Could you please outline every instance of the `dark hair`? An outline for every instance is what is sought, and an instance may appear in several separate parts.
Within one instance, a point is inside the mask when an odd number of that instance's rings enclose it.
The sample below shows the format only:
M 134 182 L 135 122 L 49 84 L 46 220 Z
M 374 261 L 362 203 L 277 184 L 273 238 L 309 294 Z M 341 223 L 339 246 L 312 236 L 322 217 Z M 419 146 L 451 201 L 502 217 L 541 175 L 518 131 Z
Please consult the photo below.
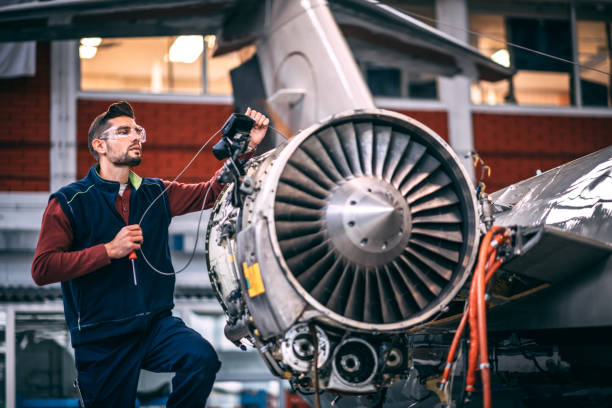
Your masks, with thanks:
M 109 106 L 108 110 L 97 116 L 91 123 L 88 133 L 88 147 L 91 153 L 97 161 L 99 159 L 98 154 L 93 148 L 92 144 L 93 140 L 100 137 L 101 133 L 108 128 L 107 123 L 110 119 L 122 116 L 126 116 L 135 119 L 134 111 L 129 103 L 125 101 L 121 101 L 113 103 Z

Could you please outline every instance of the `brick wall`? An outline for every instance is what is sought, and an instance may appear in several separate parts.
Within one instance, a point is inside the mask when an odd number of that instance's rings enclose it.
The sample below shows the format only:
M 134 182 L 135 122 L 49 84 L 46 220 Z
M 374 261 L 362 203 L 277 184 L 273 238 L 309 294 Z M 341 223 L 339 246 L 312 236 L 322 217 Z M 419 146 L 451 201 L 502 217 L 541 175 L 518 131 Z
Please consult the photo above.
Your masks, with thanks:
M 0 79 L 0 121 L 3 125 L 0 130 L 0 191 L 49 191 L 50 103 L 50 48 L 49 43 L 38 43 L 36 59 L 36 73 L 34 77 L 7 79 Z
M 492 192 L 513 183 L 534 176 L 537 170 L 545 171 L 585 155 L 612 144 L 612 118 L 496 114 L 482 113 L 473 113 L 474 148 L 492 169 L 491 177 L 487 182 L 487 191 Z
M 186 104 L 149 102 L 130 102 L 134 109 L 137 122 L 147 129 L 147 141 L 144 146 L 142 164 L 134 169 L 140 176 L 157 177 L 165 179 L 173 179 L 188 162 L 206 139 L 220 128 L 226 119 L 233 111 L 233 106 L 227 105 Z M 88 100 L 82 99 L 77 102 L 77 178 L 84 177 L 95 161 L 89 152 L 87 146 L 87 134 L 90 123 L 98 114 L 106 110 L 113 101 Z M 179 181 L 186 182 L 197 182 L 209 177 L 219 168 L 220 164 L 213 156 L 210 148 L 213 142 L 200 155 Z M 422 122 L 448 141 L 447 112 L 397 111 Z
M 534 175 L 537 169 L 544 171 L 612 144 L 612 118 L 473 113 L 473 123 L 475 148 L 492 168 L 492 175 L 487 184 L 487 191 L 491 192 Z M 0 128 L 0 191 L 49 191 L 50 50 L 49 43 L 39 43 L 37 49 L 37 72 L 34 78 L 0 79 L 0 118 L 7 126 Z M 218 130 L 232 110 L 232 106 L 182 103 L 134 102 L 137 119 L 147 130 L 148 140 L 144 147 L 144 161 L 136 170 L 141 175 L 172 179 L 190 159 L 207 137 Z M 77 101 L 77 177 L 83 177 L 94 162 L 87 148 L 87 132 L 90 122 L 113 101 L 84 100 Z M 220 166 L 208 147 L 180 180 L 187 182 L 196 182 L 209 177 Z M 422 111 L 396 110 L 426 124 L 448 142 L 448 124 L 447 113 L 443 111 Z
M 147 140 L 143 149 L 143 160 L 140 166 L 134 169 L 140 176 L 155 177 L 171 180 L 179 173 L 206 140 L 220 128 L 233 110 L 232 105 L 220 105 L 142 102 L 130 102 L 134 109 L 137 123 L 146 128 Z M 77 104 L 77 178 L 84 177 L 95 160 L 91 155 L 87 146 L 87 134 L 91 121 L 100 113 L 106 110 L 113 101 L 79 100 Z M 185 182 L 198 182 L 210 177 L 222 164 L 212 156 L 211 148 L 220 136 L 216 137 L 178 181 Z
M 416 111 L 402 110 L 392 109 L 397 112 L 411 117 L 424 124 L 430 128 L 434 131 L 446 141 L 448 142 L 448 121 L 447 116 L 448 116 L 446 111 Z

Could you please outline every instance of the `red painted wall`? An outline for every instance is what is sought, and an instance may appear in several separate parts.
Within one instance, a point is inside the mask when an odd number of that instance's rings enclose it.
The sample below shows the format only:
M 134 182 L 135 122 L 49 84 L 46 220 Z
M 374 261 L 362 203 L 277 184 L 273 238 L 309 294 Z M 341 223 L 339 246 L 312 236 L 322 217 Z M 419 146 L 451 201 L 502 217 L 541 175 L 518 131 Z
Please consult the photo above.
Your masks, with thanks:
M 487 192 L 492 192 L 513 183 L 534 176 L 537 169 L 545 171 L 605 147 L 612 143 L 612 118 L 575 117 L 563 116 L 515 115 L 501 114 L 473 113 L 474 142 L 475 149 L 492 170 L 491 178 L 487 181 Z
M 147 141 L 144 146 L 142 164 L 134 169 L 140 176 L 157 177 L 165 179 L 172 179 L 179 173 L 208 137 L 218 130 L 233 111 L 232 105 L 219 105 L 143 102 L 130 102 L 134 109 L 137 122 L 147 129 Z M 87 100 L 83 99 L 77 102 L 77 141 L 78 145 L 77 162 L 77 178 L 84 177 L 95 161 L 87 149 L 87 134 L 91 121 L 100 113 L 106 110 L 113 101 Z M 197 182 L 208 178 L 220 167 L 220 163 L 213 156 L 210 148 L 215 143 L 211 143 L 200 155 L 179 181 L 188 182 Z M 447 112 L 401 111 L 399 112 L 412 117 L 430 127 L 448 141 Z
M 172 180 L 184 167 L 207 139 L 218 130 L 233 111 L 233 107 L 229 105 L 217 105 L 149 102 L 130 102 L 135 111 L 136 121 L 146 129 L 147 140 L 143 147 L 143 159 L 141 165 L 133 170 L 141 176 L 156 177 Z M 77 104 L 77 178 L 84 177 L 95 160 L 88 150 L 87 137 L 89 126 L 96 116 L 106 110 L 113 101 L 79 100 Z M 198 182 L 211 177 L 221 164 L 212 154 L 211 148 L 220 137 L 216 136 L 179 180 L 183 182 Z
M 34 77 L 7 79 L 0 79 L 0 144 L 0 191 L 49 191 L 50 105 L 50 48 L 49 43 L 38 43 L 36 61 L 36 73 Z
M 492 168 L 492 176 L 487 182 L 487 191 L 491 192 L 508 185 L 533 176 L 538 169 L 544 171 L 604 147 L 612 143 L 612 118 L 528 115 L 521 114 L 473 113 L 473 123 L 475 148 Z M 49 191 L 50 48 L 48 43 L 39 43 L 37 50 L 37 72 L 34 78 L 0 79 L 0 120 L 7 125 L 0 128 L 0 191 Z M 137 121 L 147 129 L 148 140 L 144 147 L 144 161 L 136 170 L 140 175 L 173 179 L 207 138 L 218 130 L 232 110 L 232 106 L 182 103 L 134 102 Z M 94 162 L 87 148 L 87 131 L 92 120 L 114 101 L 82 100 L 77 101 L 77 177 L 83 177 Z M 212 157 L 211 149 L 207 148 L 180 180 L 187 182 L 196 182 L 209 178 L 221 164 Z M 429 126 L 448 142 L 448 120 L 446 111 L 419 111 L 397 110 Z
M 446 111 L 420 111 L 398 110 L 393 110 L 399 113 L 409 116 L 424 124 L 430 128 L 434 131 L 446 141 L 448 142 L 448 116 Z

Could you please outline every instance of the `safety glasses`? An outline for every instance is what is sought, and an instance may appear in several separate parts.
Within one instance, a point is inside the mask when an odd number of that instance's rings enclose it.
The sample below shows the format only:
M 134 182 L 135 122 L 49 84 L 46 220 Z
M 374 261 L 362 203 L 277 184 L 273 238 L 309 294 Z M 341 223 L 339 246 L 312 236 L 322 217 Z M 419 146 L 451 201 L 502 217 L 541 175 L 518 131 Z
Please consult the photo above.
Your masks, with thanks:
M 102 133 L 99 139 L 108 139 L 112 140 L 128 138 L 133 134 L 139 137 L 142 144 L 146 141 L 146 133 L 145 129 L 141 126 L 137 125 L 133 127 L 125 125 L 120 126 L 114 126 L 108 129 Z

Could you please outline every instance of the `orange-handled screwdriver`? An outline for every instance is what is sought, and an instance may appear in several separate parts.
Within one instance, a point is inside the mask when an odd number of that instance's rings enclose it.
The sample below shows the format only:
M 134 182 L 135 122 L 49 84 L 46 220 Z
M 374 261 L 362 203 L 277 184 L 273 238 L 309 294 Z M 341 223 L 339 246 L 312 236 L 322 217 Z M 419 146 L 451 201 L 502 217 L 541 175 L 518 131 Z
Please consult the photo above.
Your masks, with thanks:
M 137 258 L 135 251 L 132 251 L 129 255 L 129 259 L 131 260 L 133 272 L 134 285 L 137 286 L 137 281 L 135 265 L 135 261 Z

